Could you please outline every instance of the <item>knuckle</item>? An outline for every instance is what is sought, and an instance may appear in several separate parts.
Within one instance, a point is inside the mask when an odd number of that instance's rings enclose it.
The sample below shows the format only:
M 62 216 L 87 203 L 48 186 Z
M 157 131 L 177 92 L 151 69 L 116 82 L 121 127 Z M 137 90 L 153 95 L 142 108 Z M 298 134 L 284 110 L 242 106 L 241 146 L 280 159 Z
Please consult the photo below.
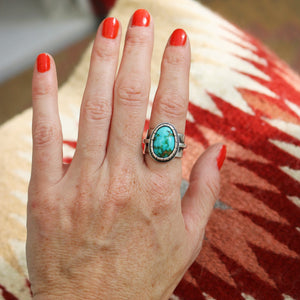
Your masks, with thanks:
M 108 189 L 108 191 L 111 197 L 110 196 L 110 201 L 111 201 L 113 205 L 121 208 L 127 206 L 127 205 L 130 201 L 132 197 L 132 192 L 137 187 L 133 188 L 136 184 L 136 180 L 131 168 L 129 167 L 120 167 L 118 172 L 115 176 L 111 176 L 110 183 Z
M 219 185 L 219 181 L 215 179 L 217 178 L 211 177 L 207 177 L 206 182 L 206 193 L 208 197 L 211 197 L 216 200 L 218 198 L 219 194 L 220 187 Z
M 95 182 L 92 177 L 92 175 L 87 172 L 81 172 L 80 177 L 76 184 L 75 183 L 74 191 L 75 193 L 72 201 L 68 202 L 67 207 L 73 217 L 79 218 L 81 213 L 83 215 L 85 214 L 89 214 L 89 210 L 93 205 L 93 201 L 95 198 Z
M 103 120 L 105 121 L 110 118 L 111 112 L 111 105 L 107 99 L 98 99 L 100 98 L 92 100 L 87 100 L 85 104 L 83 105 L 82 112 L 83 115 L 86 120 L 99 121 Z
M 57 204 L 58 202 L 54 195 L 48 191 L 43 190 L 35 188 L 32 188 L 32 183 L 30 189 L 29 187 L 28 200 L 28 211 L 33 218 L 37 221 L 41 221 L 40 222 L 45 224 L 46 218 L 51 218 L 51 216 L 55 215 L 57 211 Z
M 182 97 L 177 94 L 172 95 L 170 94 L 166 94 L 160 97 L 159 96 L 158 107 L 158 113 L 168 118 L 173 119 L 173 118 L 178 119 L 185 118 L 186 114 L 187 104 L 186 106 L 187 101 Z
M 77 206 L 87 205 L 91 201 L 93 188 L 91 184 L 89 182 L 85 182 L 84 180 L 76 187 L 77 189 L 77 200 L 76 202 Z
M 117 53 L 114 47 L 106 47 L 102 46 L 102 47 L 98 45 L 97 47 L 94 47 L 93 52 L 93 57 L 100 60 L 101 61 L 111 61 L 116 59 L 117 55 Z
M 120 103 L 128 106 L 128 105 L 132 106 L 141 105 L 143 104 L 143 101 L 147 96 L 146 90 L 141 81 L 137 79 L 122 79 L 117 82 L 116 87 L 116 92 L 117 98 Z
M 35 84 L 32 87 L 32 96 L 33 100 L 36 100 L 52 93 L 53 89 L 54 88 L 50 85 L 52 84 L 46 83 L 45 82 L 43 83 L 40 82 Z
M 177 67 L 186 63 L 186 57 L 183 55 L 179 53 L 175 53 L 170 51 L 167 51 L 162 62 L 162 67 L 166 67 L 173 66 Z
M 136 46 L 140 47 L 147 46 L 149 42 L 149 33 L 146 31 L 142 30 L 138 32 L 128 32 L 128 34 L 126 38 L 126 44 L 127 50 L 131 51 L 131 49 L 134 50 Z
M 42 197 L 44 198 L 39 198 L 35 197 L 35 198 L 29 200 L 28 203 L 28 209 L 30 210 L 31 214 L 38 216 L 42 215 L 45 212 L 50 213 L 48 212 L 54 211 L 55 207 L 56 206 L 52 204 L 56 201 L 51 200 L 48 198 Z
M 111 194 L 111 196 L 110 200 L 112 205 L 116 207 L 122 208 L 126 207 L 129 202 L 130 198 L 130 195 L 129 190 L 127 185 L 123 184 L 119 181 L 115 181 L 114 185 L 111 186 L 109 190 Z
M 55 125 L 48 122 L 41 122 L 39 123 L 33 127 L 33 139 L 36 146 L 46 146 L 52 143 L 54 143 L 61 139 L 61 131 L 59 127 Z

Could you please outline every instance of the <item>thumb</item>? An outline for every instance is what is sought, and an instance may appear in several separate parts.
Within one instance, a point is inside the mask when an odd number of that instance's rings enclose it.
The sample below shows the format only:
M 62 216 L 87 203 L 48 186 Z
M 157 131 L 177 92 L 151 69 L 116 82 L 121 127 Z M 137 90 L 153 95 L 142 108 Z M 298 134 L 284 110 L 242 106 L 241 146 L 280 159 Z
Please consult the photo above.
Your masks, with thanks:
M 182 211 L 187 231 L 188 232 L 192 248 L 197 250 L 197 256 L 201 245 L 202 239 L 204 234 L 204 230 L 219 194 L 220 184 L 220 171 L 226 155 L 226 146 L 221 144 L 217 144 L 212 146 L 211 146 L 202 154 L 193 167 L 190 177 L 189 187 L 182 200 Z

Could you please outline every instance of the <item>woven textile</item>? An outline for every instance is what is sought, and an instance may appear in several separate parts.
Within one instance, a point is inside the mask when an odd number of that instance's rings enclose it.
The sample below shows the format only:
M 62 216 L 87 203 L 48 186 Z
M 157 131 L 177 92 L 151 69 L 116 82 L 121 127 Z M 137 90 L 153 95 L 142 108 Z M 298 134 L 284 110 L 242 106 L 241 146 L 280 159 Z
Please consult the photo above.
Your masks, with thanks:
M 227 145 L 228 155 L 223 167 L 221 177 L 221 193 L 208 225 L 202 251 L 177 288 L 172 298 L 185 300 L 204 299 L 300 299 L 300 78 L 286 65 L 258 41 L 200 4 L 190 0 L 163 1 L 119 0 L 110 14 L 117 17 L 125 28 L 130 16 L 135 9 L 143 7 L 151 11 L 155 24 L 155 42 L 152 67 L 152 84 L 148 116 L 151 109 L 151 102 L 158 84 L 160 61 L 165 43 L 174 28 L 181 27 L 187 31 L 192 45 L 192 59 L 190 83 L 190 101 L 187 119 L 186 136 L 187 149 L 183 158 L 183 191 L 187 186 L 191 167 L 199 155 L 211 144 L 219 142 Z M 0 229 L 0 299 L 31 299 L 25 261 L 26 217 L 27 188 L 30 174 L 31 154 L 31 108 L 0 127 Z M 89 47 L 75 71 L 66 84 L 59 91 L 59 102 L 64 138 L 64 158 L 67 163 L 71 160 L 76 143 L 79 108 L 88 70 L 90 51 Z

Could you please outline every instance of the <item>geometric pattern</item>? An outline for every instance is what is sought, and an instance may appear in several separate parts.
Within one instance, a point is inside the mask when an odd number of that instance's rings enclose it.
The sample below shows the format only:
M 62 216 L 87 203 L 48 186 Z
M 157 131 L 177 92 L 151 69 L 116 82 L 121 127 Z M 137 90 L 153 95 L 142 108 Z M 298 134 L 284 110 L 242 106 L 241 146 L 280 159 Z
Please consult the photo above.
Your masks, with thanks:
M 258 41 L 200 4 L 191 0 L 140 1 L 119 0 L 110 14 L 116 16 L 125 28 L 132 11 L 142 6 L 150 11 L 155 23 L 155 42 L 152 67 L 152 84 L 148 114 L 150 115 L 152 100 L 158 83 L 160 62 L 165 42 L 175 27 L 182 27 L 187 31 L 192 47 L 192 60 L 190 80 L 190 99 L 186 130 L 186 142 L 188 146 L 184 153 L 182 191 L 187 188 L 191 168 L 198 156 L 210 145 L 217 142 L 226 143 L 228 154 L 221 171 L 221 193 L 208 224 L 202 249 L 199 256 L 176 289 L 171 299 L 192 300 L 197 299 L 300 299 L 300 78 L 284 63 Z M 0 127 L 0 227 L 0 299 L 31 299 L 25 257 L 27 188 L 30 174 L 31 154 L 31 108 Z M 64 139 L 64 158 L 66 162 L 71 160 L 76 144 L 79 107 L 89 63 L 90 47 L 69 80 L 59 91 L 59 103 Z

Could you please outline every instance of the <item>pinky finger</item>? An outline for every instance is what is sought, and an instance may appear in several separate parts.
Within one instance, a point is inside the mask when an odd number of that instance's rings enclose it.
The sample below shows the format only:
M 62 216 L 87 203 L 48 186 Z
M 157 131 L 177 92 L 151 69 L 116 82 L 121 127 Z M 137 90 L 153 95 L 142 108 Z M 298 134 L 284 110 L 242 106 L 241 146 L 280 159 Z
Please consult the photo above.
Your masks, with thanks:
M 62 158 L 62 133 L 58 110 L 57 95 L 58 90 L 57 85 L 57 78 L 55 64 L 53 59 L 50 55 L 43 53 L 38 56 L 36 62 L 34 69 L 32 85 L 32 95 L 33 117 L 32 127 L 33 143 L 32 175 L 32 179 L 35 183 L 48 184 L 57 182 L 61 177 L 63 173 Z

